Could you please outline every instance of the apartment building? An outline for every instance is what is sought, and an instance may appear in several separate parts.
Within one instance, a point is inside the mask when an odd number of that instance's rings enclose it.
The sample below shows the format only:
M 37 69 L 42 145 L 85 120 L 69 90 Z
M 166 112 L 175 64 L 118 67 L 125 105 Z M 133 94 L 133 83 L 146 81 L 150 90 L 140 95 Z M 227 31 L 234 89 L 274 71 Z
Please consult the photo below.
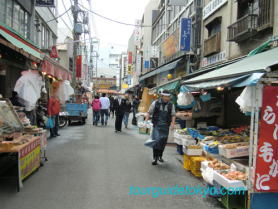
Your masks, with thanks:
M 216 66 L 222 63 L 230 62 L 248 54 L 252 50 L 259 46 L 277 34 L 277 9 L 275 13 L 278 2 L 271 0 L 246 0 L 242 1 L 222 0 L 205 0 L 203 9 L 202 40 L 203 43 L 201 67 L 205 67 Z

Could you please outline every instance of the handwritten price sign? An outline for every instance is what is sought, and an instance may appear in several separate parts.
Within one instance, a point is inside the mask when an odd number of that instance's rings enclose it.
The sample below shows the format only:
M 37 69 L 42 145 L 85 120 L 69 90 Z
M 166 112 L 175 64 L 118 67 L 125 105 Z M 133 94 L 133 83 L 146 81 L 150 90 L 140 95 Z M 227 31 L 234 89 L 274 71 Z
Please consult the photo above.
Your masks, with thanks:
M 260 126 L 258 148 L 258 152 L 256 162 L 256 168 L 255 185 L 255 190 L 261 192 L 278 192 L 278 87 L 272 86 L 265 86 L 263 93 L 263 105 L 261 113 L 261 121 Z

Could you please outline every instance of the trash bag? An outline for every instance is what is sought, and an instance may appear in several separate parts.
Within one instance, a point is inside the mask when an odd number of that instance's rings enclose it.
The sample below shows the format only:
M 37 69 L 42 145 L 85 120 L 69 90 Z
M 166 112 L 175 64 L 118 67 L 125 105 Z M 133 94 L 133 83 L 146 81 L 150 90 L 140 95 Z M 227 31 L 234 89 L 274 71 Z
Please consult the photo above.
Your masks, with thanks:
M 180 92 L 178 95 L 177 104 L 180 106 L 186 106 L 190 105 L 194 102 L 194 98 L 192 94 L 190 93 L 192 92 Z
M 254 105 L 252 101 L 253 101 L 253 97 L 255 97 L 254 93 L 252 91 L 257 87 L 253 86 L 247 86 L 242 92 L 240 96 L 236 99 L 236 103 L 240 106 L 240 110 L 247 115 L 249 115 L 250 112 L 252 112 L 252 108 Z M 262 105 L 262 93 L 263 89 L 261 85 L 259 87 L 259 91 L 257 96 L 258 96 L 259 101 L 258 103 L 260 108 Z
M 56 93 L 57 96 L 62 104 L 66 104 L 64 103 L 69 100 L 71 95 L 75 94 L 74 93 L 74 89 L 71 86 L 69 81 L 65 80 L 67 81 L 64 81 L 60 82 L 60 84 Z
M 47 120 L 46 124 L 46 128 L 49 129 L 53 128 L 54 126 L 54 122 L 52 118 L 50 116 Z
M 21 72 L 22 75 L 17 81 L 15 85 L 14 90 L 18 93 L 18 97 L 22 100 L 26 111 L 32 111 L 36 106 L 37 101 L 41 96 L 41 90 L 44 85 L 45 85 L 38 71 L 30 70 L 26 71 Z

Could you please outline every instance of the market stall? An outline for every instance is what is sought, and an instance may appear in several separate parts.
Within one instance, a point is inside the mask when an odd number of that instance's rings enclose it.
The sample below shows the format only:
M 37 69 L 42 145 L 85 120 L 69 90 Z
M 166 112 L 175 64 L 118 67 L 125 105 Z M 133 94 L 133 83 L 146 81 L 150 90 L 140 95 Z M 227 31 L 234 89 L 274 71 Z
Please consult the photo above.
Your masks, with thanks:
M 36 136 L 37 132 L 36 132 L 34 127 L 29 126 L 28 128 L 28 133 L 27 133 L 19 119 L 17 114 L 14 110 L 9 100 L 0 99 L 0 167 L 1 165 L 0 174 L 0 178 L 11 178 L 17 181 L 17 186 L 18 192 L 23 185 L 22 182 L 24 180 L 40 167 L 41 159 L 41 146 L 45 146 L 45 140 L 42 140 L 42 136 Z
M 219 189 L 214 196 L 218 198 L 226 208 L 247 208 L 256 209 L 262 208 L 267 204 L 269 209 L 277 208 L 275 199 L 278 197 L 278 175 L 277 146 L 278 132 L 276 116 L 278 112 L 277 104 L 278 86 L 277 58 L 278 48 L 277 48 L 246 58 L 238 62 L 209 73 L 184 81 L 183 83 L 189 91 L 200 91 L 200 96 L 194 96 L 195 105 L 191 108 L 193 123 L 193 128 L 188 128 L 177 130 L 175 134 L 176 143 L 183 145 L 184 149 L 184 168 L 197 177 L 202 177 L 209 187 L 214 187 Z M 237 195 L 230 195 L 230 189 L 238 191 Z M 224 194 L 219 191 L 227 191 Z

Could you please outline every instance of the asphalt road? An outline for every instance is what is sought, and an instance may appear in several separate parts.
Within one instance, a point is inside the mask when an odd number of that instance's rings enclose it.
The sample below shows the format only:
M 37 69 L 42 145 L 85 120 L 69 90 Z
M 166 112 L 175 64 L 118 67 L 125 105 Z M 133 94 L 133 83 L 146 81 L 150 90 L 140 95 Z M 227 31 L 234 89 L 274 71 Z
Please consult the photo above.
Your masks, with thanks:
M 166 163 L 155 166 L 151 165 L 152 156 L 151 149 L 147 148 L 143 144 L 147 137 L 138 134 L 134 127 L 119 134 L 114 134 L 113 123 L 112 118 L 107 127 L 93 127 L 89 120 L 85 126 L 71 126 L 60 130 L 61 136 L 50 140 L 47 153 L 49 161 L 29 178 L 25 181 L 21 192 L 17 193 L 13 182 L 7 181 L 0 181 L 0 209 L 118 209 L 193 209 L 215 209 L 222 208 L 218 202 L 214 199 L 209 197 L 204 198 L 197 195 L 165 195 L 155 198 L 150 195 L 129 195 L 130 191 L 130 187 L 160 187 L 164 188 L 168 187 L 189 185 L 194 186 L 204 186 L 203 182 L 193 176 L 182 168 L 181 157 L 176 154 L 175 147 L 166 147 L 165 156 Z

